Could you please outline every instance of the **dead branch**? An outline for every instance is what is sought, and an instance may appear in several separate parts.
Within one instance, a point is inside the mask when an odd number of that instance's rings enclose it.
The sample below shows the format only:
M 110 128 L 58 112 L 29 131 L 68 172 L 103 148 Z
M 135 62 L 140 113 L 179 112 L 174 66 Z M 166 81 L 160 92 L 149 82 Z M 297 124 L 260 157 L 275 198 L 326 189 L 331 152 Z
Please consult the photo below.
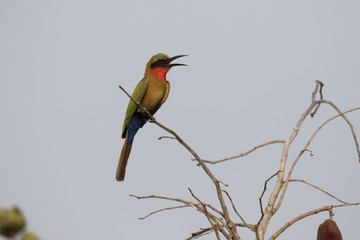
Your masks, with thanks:
M 288 152 L 291 144 L 296 137 L 298 133 L 300 128 L 307 117 L 315 107 L 318 103 L 316 101 L 316 94 L 320 86 L 320 88 L 324 85 L 320 81 L 316 81 L 316 85 L 311 98 L 311 103 L 307 110 L 302 114 L 289 138 L 285 140 L 283 147 L 281 159 L 280 161 L 279 172 L 277 176 L 277 181 L 275 185 L 274 189 L 270 195 L 267 206 L 264 213 L 263 217 L 258 225 L 257 232 L 257 236 L 259 240 L 263 240 L 266 230 L 271 218 L 277 209 L 274 209 L 275 204 L 278 196 L 284 184 L 283 179 L 284 177 L 286 164 L 288 156 Z
M 143 199 L 148 199 L 153 198 L 167 200 L 172 201 L 179 202 L 185 205 L 186 206 L 191 207 L 198 211 L 202 212 L 201 208 L 199 208 L 199 205 L 193 202 L 177 198 L 174 198 L 157 195 L 139 196 L 134 195 L 130 194 L 129 196 L 134 197 L 140 200 Z M 210 204 L 206 204 L 207 208 L 208 207 L 221 216 L 222 216 L 222 212 L 217 209 L 211 205 Z M 161 210 L 165 210 L 167 209 L 163 209 Z M 159 210 L 156 212 L 160 212 Z
M 150 213 L 143 217 L 139 217 L 140 220 L 143 220 L 149 217 L 154 214 L 164 211 L 177 209 L 181 208 L 190 207 L 187 205 L 180 205 L 178 206 L 170 207 L 157 210 Z
M 360 205 L 360 202 L 356 202 L 358 203 L 351 203 L 338 205 L 324 206 L 324 207 L 309 211 L 298 216 L 289 221 L 275 233 L 268 239 L 270 240 L 274 240 L 289 227 L 296 222 L 300 220 L 309 216 L 314 215 L 321 212 L 326 211 L 332 211 L 333 207 L 334 208 L 349 206 L 353 206 Z
M 158 140 L 161 140 L 167 138 L 168 139 L 172 139 L 176 140 L 176 138 L 171 136 L 162 136 L 158 137 Z
M 213 182 L 215 186 L 217 194 L 218 199 L 220 203 L 225 221 L 226 221 L 226 225 L 229 226 L 230 230 L 231 239 L 240 239 L 239 235 L 238 235 L 236 227 L 232 221 L 226 206 L 219 182 L 204 163 L 203 163 L 201 159 L 195 151 L 186 143 L 182 139 L 179 135 L 172 130 L 166 127 L 158 122 L 154 120 L 154 123 L 166 131 L 173 135 L 177 139 L 179 143 L 185 147 L 197 160 L 205 172 L 210 178 Z
M 205 235 L 209 234 L 214 230 L 211 227 L 209 228 L 204 228 L 197 232 L 191 234 L 191 237 L 187 238 L 186 240 L 196 239 Z
M 316 189 L 317 189 L 322 192 L 338 201 L 344 204 L 350 204 L 346 202 L 345 202 L 326 191 L 306 181 L 301 179 L 290 179 L 289 182 L 301 182 L 306 184 Z
M 212 219 L 206 207 L 202 201 L 197 197 L 194 194 L 190 188 L 188 188 L 188 189 L 193 197 L 201 204 L 204 210 L 204 214 L 208 220 L 213 229 L 218 240 L 220 240 L 220 238 L 217 227 L 218 226 L 220 225 L 217 221 L 216 219 Z
M 279 171 L 277 172 L 271 176 L 265 181 L 263 191 L 260 197 L 259 196 L 259 201 L 261 213 L 261 216 L 256 226 L 258 226 L 262 219 L 264 215 L 263 207 L 262 202 L 262 198 L 265 193 L 267 189 L 267 183 L 274 177 L 279 173 Z
M 193 202 L 177 198 L 165 197 L 166 196 L 154 195 L 142 196 L 138 196 L 131 194 L 128 196 L 136 198 L 140 200 L 145 199 L 155 198 L 160 199 L 172 201 L 183 203 L 184 205 L 192 207 L 196 207 L 197 204 Z
M 248 224 L 244 219 L 239 213 L 236 208 L 230 195 L 227 191 L 223 190 L 221 191 L 225 192 L 232 205 L 233 209 L 238 216 L 241 220 L 242 221 L 244 226 L 248 228 L 252 231 L 255 231 L 255 226 L 253 225 Z
M 201 230 L 197 232 L 192 233 L 190 237 L 185 240 L 196 239 L 202 237 L 209 234 L 215 230 L 211 227 L 207 227 L 209 228 L 201 228 Z M 226 239 L 228 239 L 231 237 L 225 232 L 223 232 L 224 235 Z M 219 229 L 220 231 L 222 230 L 220 229 Z
M 321 81 L 317 80 L 316 79 L 316 83 L 319 84 L 320 88 L 319 86 L 319 90 L 320 100 L 323 100 L 323 97 L 322 90 L 324 86 L 324 85 Z M 314 117 L 321 104 L 320 102 L 319 102 L 316 107 L 314 111 L 309 115 L 312 117 Z
M 254 147 L 250 150 L 246 152 L 233 156 L 225 158 L 220 160 L 214 161 L 206 160 L 202 160 L 203 162 L 211 164 L 215 164 L 223 162 L 237 158 L 243 157 L 253 152 L 258 149 L 271 144 L 279 143 L 283 143 L 286 141 L 282 140 L 274 140 L 272 141 L 271 141 L 258 145 Z M 194 161 L 196 161 L 196 159 L 191 159 Z M 200 165 L 198 164 L 197 164 L 198 166 Z
M 319 103 L 325 103 L 329 105 L 335 109 L 341 115 L 348 125 L 352 133 L 353 138 L 356 146 L 357 153 L 359 158 L 359 163 L 360 161 L 360 150 L 359 145 L 356 134 L 354 130 L 354 128 L 352 124 L 344 114 L 342 114 L 342 112 L 333 102 L 326 100 L 320 100 Z
M 357 107 L 344 112 L 334 116 L 325 121 L 323 124 L 318 127 L 318 128 L 311 137 L 305 146 L 300 152 L 297 156 L 289 170 L 286 180 L 284 182 L 284 186 L 282 191 L 281 196 L 274 210 L 277 211 L 279 208 L 285 196 L 291 175 L 298 161 L 302 155 L 307 149 L 310 144 L 320 130 L 328 123 L 338 117 L 351 112 L 353 111 L 360 110 L 360 107 Z

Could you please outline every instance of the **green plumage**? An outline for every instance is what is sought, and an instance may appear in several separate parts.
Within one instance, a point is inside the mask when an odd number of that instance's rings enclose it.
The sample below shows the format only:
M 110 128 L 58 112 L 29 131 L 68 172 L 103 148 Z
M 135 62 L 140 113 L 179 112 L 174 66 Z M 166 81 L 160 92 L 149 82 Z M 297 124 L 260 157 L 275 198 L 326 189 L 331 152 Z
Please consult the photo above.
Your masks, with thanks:
M 134 90 L 133 95 L 132 93 L 132 98 L 136 101 L 140 103 L 144 96 L 146 92 L 148 85 L 149 81 L 148 78 L 144 77 L 138 84 Z M 131 100 L 130 100 L 127 108 L 125 117 L 123 125 L 122 134 L 122 138 L 125 138 L 126 134 L 126 126 L 132 117 L 137 107 L 137 105 Z

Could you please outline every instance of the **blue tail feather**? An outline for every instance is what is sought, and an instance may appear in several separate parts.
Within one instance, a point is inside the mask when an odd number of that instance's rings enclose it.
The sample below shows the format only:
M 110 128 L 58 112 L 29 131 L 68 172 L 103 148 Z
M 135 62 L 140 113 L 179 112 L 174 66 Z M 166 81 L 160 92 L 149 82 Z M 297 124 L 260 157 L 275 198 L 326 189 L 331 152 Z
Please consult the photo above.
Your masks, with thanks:
M 131 119 L 128 123 L 126 127 L 128 132 L 128 136 L 127 145 L 133 144 L 132 143 L 134 138 L 138 130 L 144 126 L 148 119 L 147 118 L 143 113 L 136 110 L 133 115 Z

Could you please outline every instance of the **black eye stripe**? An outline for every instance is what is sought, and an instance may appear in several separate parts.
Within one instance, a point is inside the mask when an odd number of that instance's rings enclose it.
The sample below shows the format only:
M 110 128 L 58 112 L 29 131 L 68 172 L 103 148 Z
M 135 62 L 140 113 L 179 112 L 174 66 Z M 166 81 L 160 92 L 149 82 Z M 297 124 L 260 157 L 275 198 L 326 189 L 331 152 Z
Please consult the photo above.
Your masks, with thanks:
M 165 63 L 165 60 L 161 59 L 160 59 L 156 61 L 151 64 L 150 67 L 153 68 L 160 66 L 164 63 Z

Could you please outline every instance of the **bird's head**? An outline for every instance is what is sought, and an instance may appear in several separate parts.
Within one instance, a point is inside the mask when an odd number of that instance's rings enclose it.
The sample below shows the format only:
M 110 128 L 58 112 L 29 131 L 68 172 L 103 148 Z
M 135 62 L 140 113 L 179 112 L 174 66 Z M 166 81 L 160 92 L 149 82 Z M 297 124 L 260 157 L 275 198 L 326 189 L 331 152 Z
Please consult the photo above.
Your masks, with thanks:
M 173 57 L 169 57 L 168 55 L 161 53 L 160 53 L 153 56 L 152 57 L 148 62 L 146 72 L 148 72 L 163 80 L 166 80 L 166 75 L 169 70 L 174 66 L 187 66 L 186 64 L 176 63 L 170 63 L 173 61 L 178 58 L 183 57 L 188 55 L 178 55 Z

